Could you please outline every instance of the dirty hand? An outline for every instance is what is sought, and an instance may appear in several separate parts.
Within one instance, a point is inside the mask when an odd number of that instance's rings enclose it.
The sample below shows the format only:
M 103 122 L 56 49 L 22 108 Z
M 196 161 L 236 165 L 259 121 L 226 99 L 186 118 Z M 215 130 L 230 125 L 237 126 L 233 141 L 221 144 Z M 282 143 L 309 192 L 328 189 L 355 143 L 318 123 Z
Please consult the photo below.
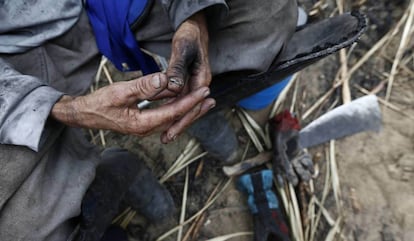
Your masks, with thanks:
M 290 161 L 292 166 L 295 171 L 295 172 L 300 179 L 301 180 L 305 182 L 309 181 L 312 177 L 314 173 L 313 161 L 311 156 L 306 150 L 302 149 L 301 149 L 292 157 Z M 292 184 L 296 185 L 295 183 Z
M 274 173 L 277 177 L 279 184 L 283 186 L 283 177 L 287 177 L 285 178 L 294 185 L 298 185 L 299 179 L 303 181 L 308 181 L 311 179 L 314 172 L 313 164 L 311 156 L 299 145 L 299 131 L 300 127 L 298 119 L 291 113 L 287 110 L 277 115 L 270 123 L 272 136 L 273 148 L 273 169 Z
M 169 81 L 168 86 L 168 90 L 180 96 L 184 96 L 198 90 L 199 88 L 208 87 L 211 81 L 211 73 L 208 58 L 208 33 L 205 18 L 202 12 L 195 14 L 181 24 L 175 33 L 172 42 L 172 52 L 170 58 L 169 66 L 167 70 L 167 74 Z M 182 118 L 171 126 L 163 138 L 164 143 L 172 140 L 167 136 L 174 136 L 192 123 L 199 114 L 199 110 L 202 105 L 209 105 L 214 107 L 215 101 L 210 98 L 198 104 Z
M 211 74 L 208 56 L 208 32 L 204 14 L 201 12 L 195 14 L 181 24 L 176 31 L 172 40 L 172 49 L 167 75 L 170 81 L 168 85 L 168 89 L 176 93 L 188 92 L 204 86 L 209 86 L 211 79 Z
M 111 130 L 126 134 L 141 136 L 149 135 L 155 131 L 164 130 L 176 120 L 182 118 L 184 114 L 189 112 L 195 106 L 201 103 L 201 107 L 195 117 L 196 118 L 202 115 L 211 108 L 203 102 L 209 93 L 208 87 L 199 88 L 187 95 L 179 97 L 172 103 L 167 103 L 156 108 L 140 110 L 136 105 L 140 100 L 150 100 L 157 99 L 157 95 L 167 88 L 168 83 L 166 75 L 161 73 L 156 73 L 133 80 L 124 82 L 118 82 L 112 85 L 104 87 L 89 95 L 76 97 L 64 96 L 53 106 L 50 116 L 67 125 L 79 127 Z M 171 139 L 176 138 L 172 136 Z
M 298 132 L 295 130 L 290 130 L 288 131 L 282 131 L 283 133 L 278 133 L 275 139 L 276 142 L 273 159 L 273 170 L 278 179 L 279 184 L 283 185 L 283 178 L 281 177 L 286 177 L 287 180 L 295 186 L 299 183 L 299 180 L 306 182 L 310 180 L 314 172 L 312 158 L 307 151 L 301 148 L 298 144 Z
M 306 182 L 309 181 L 314 173 L 312 158 L 309 153 L 305 150 L 298 146 L 298 138 L 297 134 L 292 136 L 288 140 L 282 141 L 277 145 L 274 158 L 273 167 L 275 174 L 277 175 L 279 184 L 283 184 L 283 177 L 284 177 L 295 186 L 299 183 L 299 179 Z M 296 148 L 292 150 L 292 146 L 296 146 Z

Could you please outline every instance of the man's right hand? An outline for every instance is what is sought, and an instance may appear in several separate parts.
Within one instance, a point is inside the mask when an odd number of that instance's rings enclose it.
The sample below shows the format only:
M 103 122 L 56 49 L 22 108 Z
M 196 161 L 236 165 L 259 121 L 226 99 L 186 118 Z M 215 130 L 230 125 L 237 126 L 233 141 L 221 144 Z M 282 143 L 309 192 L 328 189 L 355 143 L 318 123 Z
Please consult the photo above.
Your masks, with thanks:
M 187 113 L 200 103 L 202 107 L 197 109 L 195 116 L 199 117 L 206 113 L 214 104 L 214 100 L 205 99 L 209 94 L 209 87 L 201 87 L 187 95 L 178 97 L 175 101 L 165 104 L 153 109 L 139 110 L 136 105 L 141 100 L 149 100 L 156 99 L 158 94 L 166 89 L 168 84 L 167 76 L 161 73 L 156 73 L 133 80 L 125 82 L 118 82 L 112 85 L 104 87 L 89 95 L 76 97 L 64 96 L 54 105 L 51 112 L 51 116 L 62 123 L 72 126 L 87 128 L 112 130 L 117 132 L 139 136 L 145 136 L 157 131 L 165 131 L 175 121 L 181 118 Z M 169 138 L 174 139 L 180 133 L 177 133 Z

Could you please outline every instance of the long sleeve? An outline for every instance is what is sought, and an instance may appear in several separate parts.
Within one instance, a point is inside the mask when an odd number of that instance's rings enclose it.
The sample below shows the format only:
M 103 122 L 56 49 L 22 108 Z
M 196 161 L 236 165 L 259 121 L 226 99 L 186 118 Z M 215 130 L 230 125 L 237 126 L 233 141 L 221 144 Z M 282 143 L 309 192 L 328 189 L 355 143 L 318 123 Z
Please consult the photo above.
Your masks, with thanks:
M 82 10 L 82 2 L 78 0 L 46 0 L 38 1 L 15 0 L 11 1 L 0 1 L 0 17 L 1 21 L 0 28 L 0 53 L 22 53 L 27 51 L 63 34 L 73 27 L 77 21 Z
M 35 77 L 21 74 L 15 70 L 10 65 L 0 58 L 0 143 L 26 146 L 37 152 L 42 143 L 42 135 L 44 139 L 47 132 L 43 130 L 52 107 L 63 94 L 51 87 L 47 86 L 45 82 Z
M 216 23 L 226 16 L 228 11 L 228 6 L 224 0 L 161 0 L 162 4 L 164 8 L 167 12 L 171 21 L 176 30 L 181 23 L 192 15 L 201 10 L 205 10 L 207 20 L 210 27 L 214 28 L 215 23 Z

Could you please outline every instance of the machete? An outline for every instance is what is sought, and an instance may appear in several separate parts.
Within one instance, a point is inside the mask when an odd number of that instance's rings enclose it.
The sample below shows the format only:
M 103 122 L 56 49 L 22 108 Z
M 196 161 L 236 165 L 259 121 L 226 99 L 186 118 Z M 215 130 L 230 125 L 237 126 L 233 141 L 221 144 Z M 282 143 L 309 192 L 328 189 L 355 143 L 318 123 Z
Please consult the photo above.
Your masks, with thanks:
M 326 113 L 310 123 L 299 132 L 299 141 L 302 148 L 307 148 L 336 139 L 366 131 L 374 131 L 378 132 L 380 130 L 382 121 L 380 108 L 376 96 L 372 95 L 368 95 L 355 100 L 347 104 L 338 107 Z M 224 173 L 228 176 L 240 175 L 250 169 L 264 164 L 272 158 L 272 151 L 267 151 L 258 154 L 258 155 L 252 158 L 231 166 L 227 166 L 223 167 Z

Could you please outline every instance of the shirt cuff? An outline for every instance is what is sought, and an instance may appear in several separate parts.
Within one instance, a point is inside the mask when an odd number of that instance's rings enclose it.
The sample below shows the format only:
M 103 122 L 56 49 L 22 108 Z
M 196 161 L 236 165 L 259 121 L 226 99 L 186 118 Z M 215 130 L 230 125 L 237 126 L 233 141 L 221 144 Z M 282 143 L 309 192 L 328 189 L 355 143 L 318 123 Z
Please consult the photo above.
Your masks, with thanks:
M 177 29 L 181 24 L 183 22 L 191 16 L 198 12 L 202 10 L 205 12 L 207 22 L 210 28 L 214 29 L 223 18 L 227 15 L 228 11 L 228 7 L 224 0 L 211 0 L 209 1 L 197 1 L 197 3 L 193 3 L 189 4 L 188 1 L 175 1 L 169 9 L 169 15 L 175 29 Z
M 46 122 L 48 120 L 49 114 L 54 104 L 60 99 L 63 94 L 49 86 L 39 86 L 25 96 L 13 110 L 8 114 L 7 118 L 0 127 L 0 142 L 3 144 L 7 144 L 25 146 L 37 152 L 41 147 L 43 140 L 47 138 L 48 134 Z

